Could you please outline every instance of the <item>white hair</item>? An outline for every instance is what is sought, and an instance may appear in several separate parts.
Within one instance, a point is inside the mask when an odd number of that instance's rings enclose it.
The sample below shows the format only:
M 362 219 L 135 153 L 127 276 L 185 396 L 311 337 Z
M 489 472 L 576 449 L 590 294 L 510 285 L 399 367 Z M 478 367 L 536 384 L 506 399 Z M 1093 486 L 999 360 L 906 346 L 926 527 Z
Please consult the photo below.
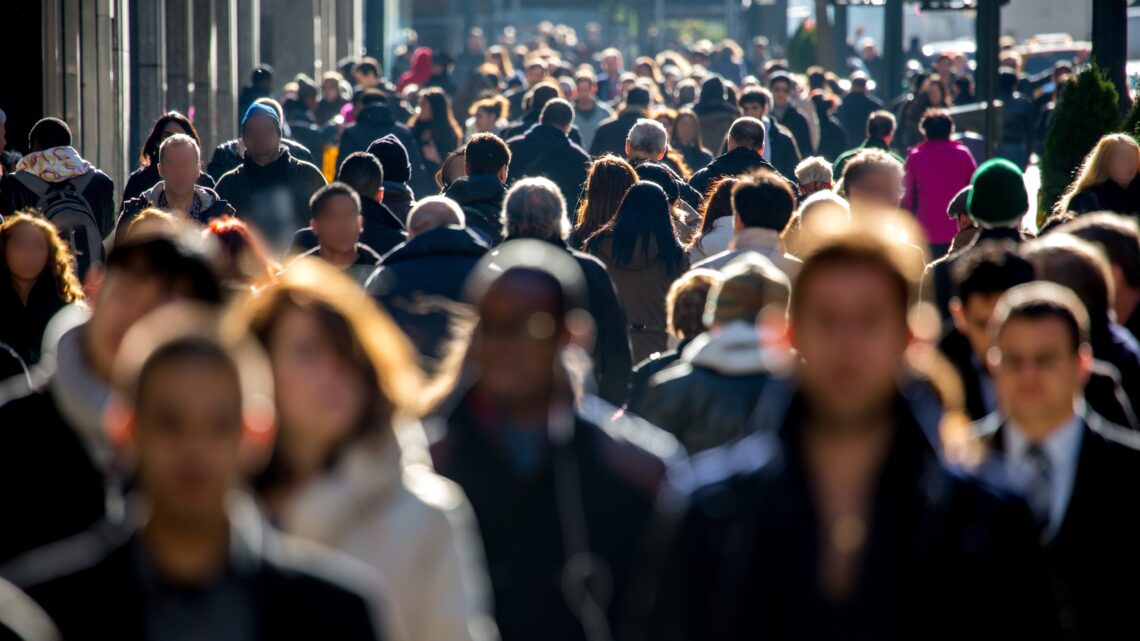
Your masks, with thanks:
M 571 229 L 565 200 L 557 185 L 546 177 L 528 177 L 516 182 L 506 194 L 502 212 L 502 222 L 504 238 L 514 239 L 521 238 L 531 238 L 540 240 L 567 239 Z
M 198 143 L 190 136 L 184 133 L 174 134 L 162 141 L 159 146 L 158 155 L 159 162 L 161 163 L 167 149 L 178 147 L 188 147 L 193 148 L 198 158 L 201 159 L 201 151 Z
M 794 171 L 796 179 L 802 184 L 826 183 L 830 184 L 832 180 L 832 165 L 825 158 L 818 156 L 811 156 L 801 161 L 796 167 Z
M 658 156 L 666 150 L 667 140 L 666 128 L 659 122 L 645 118 L 640 118 L 630 130 L 627 138 L 631 150 Z
M 462 209 L 455 201 L 443 196 L 431 196 L 419 200 L 408 214 L 407 225 L 409 235 L 418 235 L 439 227 L 451 225 L 462 226 L 466 225 L 465 215 Z
M 807 197 L 800 205 L 797 212 L 797 217 L 802 220 L 805 216 L 809 216 L 816 212 L 826 210 L 839 210 L 850 216 L 850 206 L 848 201 L 838 195 L 834 192 L 829 190 L 820 190 Z

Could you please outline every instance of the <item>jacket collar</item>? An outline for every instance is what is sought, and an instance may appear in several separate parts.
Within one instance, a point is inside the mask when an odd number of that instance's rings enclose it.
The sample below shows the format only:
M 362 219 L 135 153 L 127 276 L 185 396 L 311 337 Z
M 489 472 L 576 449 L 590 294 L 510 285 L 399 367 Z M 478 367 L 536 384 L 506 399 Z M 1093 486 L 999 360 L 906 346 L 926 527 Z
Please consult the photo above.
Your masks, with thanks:
M 767 229 L 754 227 L 741 229 L 729 243 L 729 249 L 762 251 L 767 250 L 784 252 L 783 243 L 779 232 Z
M 754 324 L 744 321 L 732 321 L 723 327 L 700 335 L 691 341 L 681 352 L 681 360 L 688 362 L 695 366 L 707 368 L 727 376 L 745 376 L 769 371 L 766 360 L 767 355 L 762 348 L 762 342 L 760 332 Z
M 422 257 L 438 256 L 444 254 L 455 254 L 481 256 L 488 251 L 488 246 L 469 229 L 456 226 L 450 226 L 434 229 L 416 236 L 394 249 L 384 258 L 383 265 L 390 265 L 401 261 Z

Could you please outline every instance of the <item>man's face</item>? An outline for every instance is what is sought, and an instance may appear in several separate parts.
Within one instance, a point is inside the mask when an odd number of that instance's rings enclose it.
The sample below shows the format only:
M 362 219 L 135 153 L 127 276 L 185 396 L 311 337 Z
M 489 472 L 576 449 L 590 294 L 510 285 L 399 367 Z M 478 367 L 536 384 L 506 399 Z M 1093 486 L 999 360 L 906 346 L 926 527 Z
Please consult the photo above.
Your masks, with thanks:
M 490 132 L 495 129 L 496 121 L 496 113 L 481 109 L 475 113 L 475 126 L 478 131 L 483 132 Z
M 801 298 L 792 320 L 792 342 L 802 357 L 801 375 L 804 392 L 821 419 L 834 422 L 857 421 L 875 415 L 896 392 L 910 335 L 897 293 L 888 275 L 876 266 L 857 263 L 825 265 L 805 284 L 807 289 L 797 292 Z
M 241 467 L 242 405 L 239 382 L 232 369 L 204 357 L 184 357 L 160 363 L 150 370 L 135 411 L 134 443 L 138 464 L 139 485 L 161 513 L 191 528 L 216 515 L 224 504 L 226 494 L 238 481 Z
M 165 182 L 165 188 L 170 194 L 186 195 L 191 193 L 200 174 L 200 160 L 196 149 L 188 145 L 177 145 L 168 147 L 158 166 L 159 173 Z
M 541 65 L 531 65 L 526 68 L 525 76 L 528 86 L 532 86 L 541 82 L 545 77 L 545 68 Z
M 968 340 L 975 355 L 979 359 L 979 363 L 985 363 L 987 351 L 990 347 L 987 328 L 994 309 L 1002 293 L 978 293 L 969 295 L 964 303 L 956 298 L 951 301 L 950 310 L 955 326 Z
M 762 119 L 766 115 L 764 106 L 760 102 L 752 101 L 748 101 L 740 104 L 742 118 L 743 117 L 750 117 L 758 119 Z
M 612 79 L 615 79 L 617 75 L 620 75 L 622 67 L 622 60 L 620 56 L 612 55 L 608 55 L 602 59 L 602 66 L 607 75 Z
M 168 282 L 133 269 L 118 267 L 108 271 L 98 291 L 86 335 L 88 350 L 93 350 L 100 361 L 109 365 L 113 360 L 126 333 L 134 323 L 161 305 L 186 295 L 186 284 L 178 283 L 173 286 Z
M 849 201 L 855 206 L 882 207 L 893 210 L 899 207 L 903 193 L 902 178 L 898 172 L 885 170 L 867 172 L 861 178 L 858 184 L 850 184 L 846 187 Z
M 550 393 L 553 371 L 562 340 L 557 295 L 545 281 L 533 275 L 513 273 L 499 278 L 488 290 L 479 305 L 481 323 L 477 339 L 475 356 L 480 372 L 479 388 L 494 400 L 507 406 L 525 404 Z
M 319 217 L 314 217 L 311 222 L 313 230 L 317 237 L 322 248 L 326 248 L 338 252 L 346 252 L 353 251 L 359 239 L 362 229 L 362 218 L 359 209 L 351 198 L 345 195 L 337 195 L 326 201 L 323 206 Z
M 268 117 L 261 116 L 250 118 L 246 123 L 243 130 L 243 140 L 249 154 L 255 158 L 266 158 L 275 157 L 280 145 L 281 137 L 275 122 Z
M 1088 375 L 1088 360 L 1073 349 L 1072 340 L 1063 322 L 1056 318 L 1013 318 L 1007 322 L 997 337 L 995 351 L 992 355 L 990 366 L 1001 406 L 1015 422 L 1027 424 L 1060 419 L 1072 412 L 1074 397 L 1084 385 Z
M 596 94 L 596 88 L 594 84 L 588 80 L 579 80 L 576 82 L 577 96 L 584 99 L 588 97 L 591 98 Z
M 781 81 L 772 85 L 771 89 L 775 105 L 782 108 L 788 105 L 791 97 L 791 86 L 786 82 Z

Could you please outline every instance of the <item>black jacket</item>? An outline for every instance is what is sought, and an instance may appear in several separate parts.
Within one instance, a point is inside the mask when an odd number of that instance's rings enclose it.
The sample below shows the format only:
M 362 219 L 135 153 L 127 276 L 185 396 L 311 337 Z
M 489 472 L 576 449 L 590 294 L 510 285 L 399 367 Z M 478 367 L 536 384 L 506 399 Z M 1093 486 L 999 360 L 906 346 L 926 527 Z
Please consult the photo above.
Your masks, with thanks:
M 820 138 L 818 147 L 815 155 L 821 156 L 830 162 L 834 162 L 847 148 L 847 136 L 842 125 L 836 116 L 829 115 L 830 103 L 821 96 L 812 100 L 820 125 Z
M 743 147 L 736 148 L 720 156 L 705 168 L 697 172 L 690 178 L 689 183 L 695 190 L 702 194 L 706 194 L 713 183 L 726 176 L 740 176 L 759 169 L 766 169 L 781 175 L 793 189 L 793 193 L 798 193 L 798 187 L 794 181 L 780 172 L 771 164 L 764 160 L 762 156 L 754 150 Z
M 389 134 L 395 135 L 404 146 L 408 154 L 413 177 L 423 172 L 423 160 L 418 141 L 406 125 L 395 120 L 390 107 L 386 105 L 371 105 L 358 113 L 355 122 L 344 129 L 341 138 L 338 153 L 338 168 L 350 154 L 360 151 L 366 151 L 372 142 Z
M 109 176 L 96 169 L 95 174 L 81 194 L 90 207 L 101 234 L 105 237 L 114 227 L 117 211 L 115 207 L 115 185 Z M 35 208 L 39 205 L 39 198 L 16 178 L 17 172 L 5 175 L 0 180 L 0 217 L 6 217 L 24 209 Z
M 953 294 L 951 276 L 953 265 L 963 256 L 982 241 L 1011 241 L 1015 243 L 1021 243 L 1023 238 L 1019 229 L 1010 227 L 989 229 L 981 228 L 973 240 L 966 247 L 935 260 L 928 264 L 924 271 L 922 286 L 922 300 L 933 300 L 945 321 L 950 318 L 949 301 Z
M 504 140 L 523 135 L 533 127 L 539 123 L 540 112 L 532 112 L 525 113 L 519 120 L 509 123 L 500 133 L 500 137 Z M 572 124 L 568 136 L 571 141 L 580 146 L 582 144 L 580 131 L 576 125 Z
M 537 462 L 534 471 L 520 472 L 503 439 L 507 427 L 488 401 L 472 392 L 463 397 L 455 409 L 438 420 L 446 425 L 444 433 L 432 446 L 431 453 L 436 471 L 459 484 L 473 507 L 484 546 L 494 598 L 496 619 L 503 641 L 527 641 L 535 639 L 583 640 L 587 638 L 577 617 L 567 605 L 569 597 L 577 605 L 581 581 L 567 574 L 567 557 L 585 553 L 563 537 L 565 532 L 582 528 L 597 575 L 606 577 L 601 585 L 609 597 L 601 606 L 612 630 L 638 564 L 660 482 L 666 470 L 665 461 L 646 447 L 656 439 L 671 441 L 667 435 L 631 417 L 600 428 L 600 421 L 574 416 L 572 433 L 566 442 L 557 444 L 539 434 Z
M 296 230 L 308 225 L 311 218 L 309 201 L 314 192 L 327 183 L 317 166 L 294 158 L 286 148 L 282 148 L 280 157 L 265 166 L 259 165 L 247 156 L 240 166 L 220 178 L 216 190 L 219 196 L 230 203 L 238 211 L 238 216 L 252 224 L 273 247 L 280 249 L 286 248 Z
M 386 205 L 367 198 L 361 198 L 363 222 L 363 229 L 359 242 L 382 256 L 407 240 L 402 223 Z M 318 240 L 311 227 L 306 226 L 294 233 L 289 253 L 300 254 L 308 251 L 318 246 Z
M 207 166 L 206 172 L 219 183 L 224 174 L 242 165 L 243 157 L 239 152 L 239 140 L 235 139 L 223 143 L 216 147 Z M 319 160 L 314 158 L 310 150 L 297 142 L 283 137 L 280 143 L 288 148 L 289 152 L 295 159 L 309 163 L 319 167 Z
M 544 176 L 552 180 L 560 189 L 565 199 L 568 211 L 575 211 L 586 179 L 590 157 L 582 148 L 575 144 L 560 130 L 550 125 L 540 124 L 531 129 L 523 137 L 516 137 L 508 141 L 512 157 L 509 172 L 510 184 L 523 177 Z
M 591 355 L 597 384 L 597 395 L 612 405 L 621 406 L 627 398 L 632 358 L 625 311 L 619 298 L 614 284 L 604 264 L 596 258 L 583 252 L 566 248 L 583 271 L 586 282 L 589 311 L 594 321 L 596 334 Z M 560 240 L 558 246 L 567 247 Z
M 792 134 L 800 153 L 806 157 L 814 154 L 814 150 L 811 143 L 810 130 L 806 117 L 802 114 L 793 106 L 789 104 L 782 118 L 777 116 L 773 110 L 769 116 L 788 129 Z
M 60 297 L 55 281 L 53 267 L 49 265 L 32 287 L 25 305 L 9 278 L 0 283 L 0 341 L 14 349 L 27 366 L 32 366 L 40 361 L 44 331 L 49 321 L 66 303 Z
M 599 124 L 591 144 L 590 155 L 594 157 L 607 153 L 613 154 L 619 157 L 625 157 L 625 143 L 630 131 L 639 118 L 646 117 L 645 111 L 637 108 L 632 108 L 615 115 Z
M 1073 639 L 1107 639 L 1133 635 L 1137 629 L 1134 604 L 1140 599 L 1140 586 L 1134 578 L 1140 574 L 1140 547 L 1135 543 L 1140 535 L 1140 511 L 1123 507 L 1140 504 L 1140 435 L 1105 421 L 1093 412 L 1084 417 L 1083 432 L 1072 493 L 1059 530 L 1045 545 L 1045 553 L 1061 608 L 1067 637 Z M 976 435 L 988 448 L 991 463 L 1001 463 L 1004 448 L 1003 419 L 995 414 L 974 425 Z
M 496 175 L 490 174 L 482 175 L 460 177 L 446 189 L 443 195 L 461 206 L 465 214 L 468 228 L 478 233 L 488 245 L 495 246 L 502 242 L 503 236 L 501 217 L 503 202 L 507 187 L 501 183 Z
M 130 200 L 138 197 L 162 180 L 155 162 L 141 166 L 129 175 L 121 200 L 124 206 Z M 215 180 L 209 173 L 201 172 L 197 181 L 198 185 L 211 189 L 215 188 Z
M 784 416 L 765 416 L 759 431 L 733 446 L 711 451 L 671 473 L 678 500 L 662 501 L 663 519 L 676 519 L 663 576 L 649 619 L 651 639 L 879 639 L 1057 639 L 1061 629 L 1042 561 L 1034 543 L 1029 513 L 1023 503 L 945 467 L 902 397 L 896 401 L 893 441 L 874 492 L 860 575 L 848 605 L 834 604 L 824 597 L 819 586 L 819 528 L 802 447 L 805 401 L 797 394 Z
M 1069 210 L 1079 214 L 1100 211 L 1109 211 L 1125 215 L 1140 216 L 1140 177 L 1135 177 L 1127 187 L 1122 188 L 1115 182 L 1110 180 L 1080 192 L 1075 195 L 1070 202 Z
M 369 593 L 376 579 L 358 563 L 309 543 L 289 539 L 264 527 L 256 532 L 257 539 L 247 543 L 240 562 L 232 562 L 228 572 L 231 581 L 250 597 L 255 639 L 322 638 L 368 641 L 379 639 Z M 103 521 L 80 535 L 33 553 L 10 568 L 15 582 L 50 615 L 64 639 L 116 639 L 124 641 L 142 641 L 147 638 L 147 614 L 151 588 L 140 569 L 140 556 L 145 555 L 139 534 L 130 534 Z M 183 598 L 190 599 L 198 595 L 186 588 Z
M 864 92 L 858 92 L 852 91 L 845 96 L 836 114 L 846 134 L 846 149 L 858 146 L 865 137 L 868 118 L 872 112 L 883 108 L 883 103 L 879 99 Z
M 685 162 L 694 173 L 702 169 L 711 163 L 715 158 L 708 148 L 694 146 L 674 147 L 677 151 L 681 152 Z
M 366 289 L 391 316 L 417 347 L 427 371 L 434 371 L 451 335 L 450 323 L 458 316 L 456 310 L 463 307 L 463 287 L 471 270 L 488 250 L 487 245 L 467 228 L 445 227 L 432 230 L 414 237 L 385 256 L 380 266 L 367 281 Z
M 633 369 L 630 379 L 630 384 L 627 407 L 632 408 L 640 403 L 653 376 L 677 362 L 680 358 L 685 347 L 690 343 L 692 339 L 687 339 L 679 342 L 677 346 L 671 349 L 654 353 L 637 364 Z
M 785 178 L 795 178 L 795 169 L 804 156 L 791 133 L 787 128 L 772 121 L 772 126 L 767 128 L 767 144 L 771 146 L 771 163 Z

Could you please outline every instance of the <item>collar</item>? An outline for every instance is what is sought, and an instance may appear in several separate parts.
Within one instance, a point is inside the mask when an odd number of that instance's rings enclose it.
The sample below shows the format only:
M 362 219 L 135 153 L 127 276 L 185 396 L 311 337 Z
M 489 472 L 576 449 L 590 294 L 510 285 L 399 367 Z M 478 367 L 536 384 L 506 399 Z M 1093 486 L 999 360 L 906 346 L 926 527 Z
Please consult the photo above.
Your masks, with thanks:
M 102 469 L 111 462 L 111 453 L 105 439 L 102 420 L 111 394 L 110 388 L 91 370 L 84 353 L 83 345 L 86 321 L 68 330 L 61 335 L 56 350 L 56 367 L 49 385 L 50 393 L 58 408 L 61 415 L 83 440 L 98 467 Z
M 1083 421 L 1080 413 L 1075 413 L 1056 429 L 1040 444 L 1051 464 L 1056 468 L 1064 466 L 1075 465 L 1078 456 L 1082 433 Z M 1023 460 L 1031 444 L 1024 432 L 1012 418 L 1006 422 L 1006 429 L 1002 430 L 1006 456 L 1015 461 Z
M 740 230 L 730 242 L 729 249 L 752 250 L 777 250 L 783 252 L 783 242 L 778 231 L 761 228 L 752 227 Z

